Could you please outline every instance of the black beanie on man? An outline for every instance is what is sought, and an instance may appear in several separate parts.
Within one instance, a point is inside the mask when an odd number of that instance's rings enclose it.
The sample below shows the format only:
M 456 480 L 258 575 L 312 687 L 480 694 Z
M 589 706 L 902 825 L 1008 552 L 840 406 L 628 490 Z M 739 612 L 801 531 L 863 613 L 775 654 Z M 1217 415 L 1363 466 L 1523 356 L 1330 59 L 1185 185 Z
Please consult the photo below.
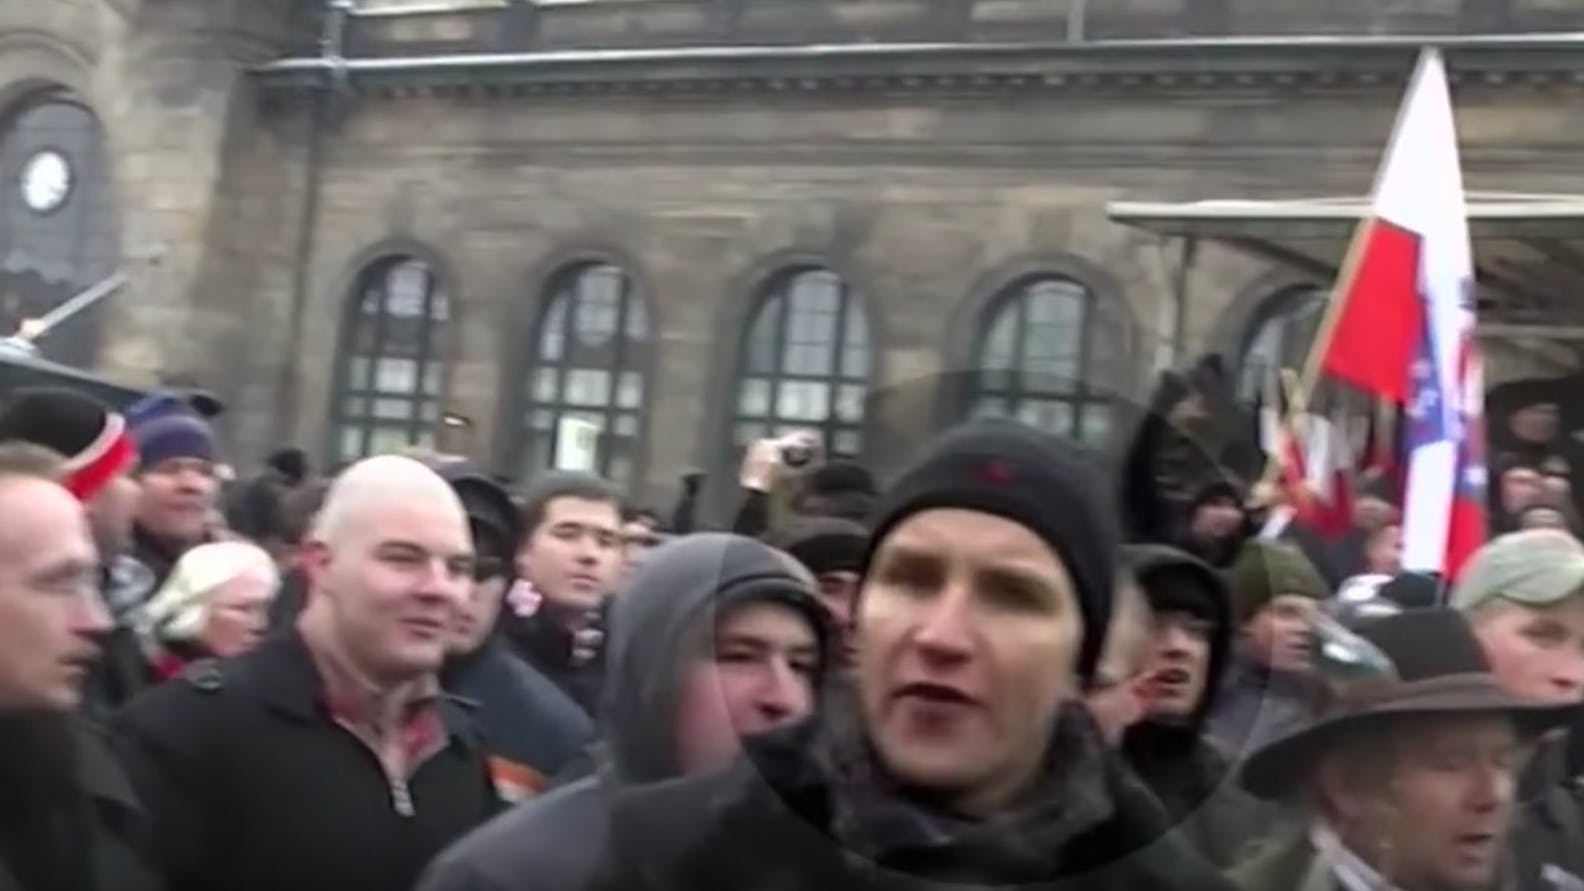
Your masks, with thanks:
M 936 439 L 881 497 L 877 504 L 868 551 L 864 558 L 865 574 L 890 530 L 912 514 L 935 508 L 960 508 L 999 516 L 1020 524 L 1042 539 L 1063 563 L 1072 580 L 1085 627 L 1077 667 L 1080 678 L 1090 679 L 1105 641 L 1110 619 L 1120 539 L 1104 481 L 1106 476 L 1096 455 L 1073 442 L 1055 438 L 1013 421 L 980 420 L 954 428 Z

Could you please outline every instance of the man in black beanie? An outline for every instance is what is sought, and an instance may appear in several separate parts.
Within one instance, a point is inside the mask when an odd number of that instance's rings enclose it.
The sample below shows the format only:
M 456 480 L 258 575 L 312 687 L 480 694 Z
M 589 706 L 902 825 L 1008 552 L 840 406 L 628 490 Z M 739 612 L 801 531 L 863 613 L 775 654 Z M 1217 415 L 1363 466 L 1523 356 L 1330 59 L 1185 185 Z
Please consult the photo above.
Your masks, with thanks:
M 808 569 L 815 579 L 820 600 L 829 612 L 844 645 L 847 661 L 851 662 L 851 647 L 853 610 L 859 588 L 860 576 L 869 536 L 868 531 L 856 522 L 836 517 L 814 517 L 795 520 L 768 542 L 787 553 Z
M 1075 445 L 1010 422 L 978 422 L 946 433 L 879 499 L 853 620 L 859 660 L 852 674 L 852 696 L 840 698 L 812 722 L 746 741 L 747 757 L 723 773 L 622 791 L 609 801 L 614 813 L 598 861 L 615 866 L 603 888 L 882 888 L 915 882 L 986 887 L 1054 886 L 1069 878 L 1088 891 L 1224 888 L 1224 882 L 1176 839 L 1166 838 L 1161 807 L 1109 752 L 1081 699 L 1107 639 L 1119 539 L 1097 458 Z

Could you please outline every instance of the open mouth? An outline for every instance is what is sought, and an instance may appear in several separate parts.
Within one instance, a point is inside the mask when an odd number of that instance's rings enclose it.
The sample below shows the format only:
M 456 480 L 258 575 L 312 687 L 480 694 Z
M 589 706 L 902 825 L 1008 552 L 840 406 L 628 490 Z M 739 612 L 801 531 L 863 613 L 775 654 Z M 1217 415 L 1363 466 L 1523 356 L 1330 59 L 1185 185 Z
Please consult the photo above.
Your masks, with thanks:
M 893 694 L 893 698 L 901 700 L 911 700 L 930 705 L 972 706 L 977 704 L 976 700 L 967 694 L 951 686 L 927 682 L 914 682 L 899 687 Z
M 1186 685 L 1191 679 L 1189 674 L 1186 670 L 1178 668 L 1162 668 L 1154 674 L 1154 680 L 1157 685 L 1171 687 Z
M 403 620 L 403 625 L 421 637 L 431 637 L 440 635 L 446 632 L 448 626 L 446 622 L 437 619 L 415 618 Z

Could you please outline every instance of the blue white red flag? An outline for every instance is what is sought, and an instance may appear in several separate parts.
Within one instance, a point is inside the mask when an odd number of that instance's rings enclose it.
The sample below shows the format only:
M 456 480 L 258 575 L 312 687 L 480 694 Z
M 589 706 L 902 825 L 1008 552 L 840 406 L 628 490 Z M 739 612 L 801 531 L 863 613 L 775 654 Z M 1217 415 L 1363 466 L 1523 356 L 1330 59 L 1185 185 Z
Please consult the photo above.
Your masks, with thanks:
M 1451 100 L 1441 54 L 1427 49 L 1421 58 L 1378 177 L 1371 216 L 1360 228 L 1348 266 L 1334 296 L 1337 302 L 1319 356 L 1321 372 L 1405 407 L 1404 569 L 1454 576 L 1486 536 L 1481 369 L 1475 339 L 1473 262 Z

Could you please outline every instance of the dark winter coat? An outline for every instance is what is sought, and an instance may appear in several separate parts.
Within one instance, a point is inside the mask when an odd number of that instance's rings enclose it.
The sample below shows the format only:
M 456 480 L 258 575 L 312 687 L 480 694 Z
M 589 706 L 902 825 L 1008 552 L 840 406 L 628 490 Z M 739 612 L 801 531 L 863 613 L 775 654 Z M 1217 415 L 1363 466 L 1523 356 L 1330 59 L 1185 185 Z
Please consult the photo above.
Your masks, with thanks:
M 145 692 L 118 717 L 116 728 L 129 772 L 153 819 L 162 863 L 175 891 L 349 891 L 406 891 L 435 853 L 497 812 L 499 804 L 490 783 L 479 733 L 461 707 L 446 699 L 438 703 L 447 736 L 445 747 L 420 766 L 398 790 L 368 746 L 328 716 L 319 671 L 301 638 L 293 634 L 273 637 L 242 658 L 198 665 L 183 678 Z M 409 815 L 396 803 L 411 800 Z
M 508 802 L 539 792 L 592 741 L 593 726 L 585 712 L 553 683 L 513 653 L 499 638 L 491 638 L 477 651 L 448 663 L 442 677 L 446 690 L 471 702 L 473 716 L 482 731 L 498 790 Z
M 820 615 L 805 571 L 785 555 L 755 541 L 721 534 L 698 534 L 671 542 L 653 553 L 615 604 L 608 652 L 610 678 L 601 715 L 602 745 L 599 767 L 591 775 L 522 804 L 446 851 L 426 875 L 420 891 L 538 891 L 542 889 L 582 890 L 604 864 L 611 801 L 621 787 L 670 779 L 681 772 L 671 741 L 683 661 L 692 654 L 699 623 L 714 621 L 723 605 L 799 593 L 814 615 Z
M 47 794 L 53 804 L 60 807 L 55 818 L 67 817 L 71 846 L 62 853 L 76 861 L 92 891 L 161 891 L 165 886 L 156 867 L 150 822 L 102 728 L 88 719 L 47 714 L 31 716 L 10 715 L 5 718 L 8 741 L 5 757 L 27 757 L 11 746 L 50 746 L 51 753 L 39 752 L 33 761 L 45 761 L 52 753 L 60 755 L 61 776 L 70 789 L 49 790 L 48 784 L 38 787 L 38 794 Z M 20 862 L 8 864 L 0 852 L 0 891 L 22 890 Z M 16 808 L 21 791 L 7 783 L 0 795 L 0 807 Z M 34 815 L 34 827 L 42 828 L 43 815 Z M 29 769 L 49 771 L 50 767 L 39 765 Z
M 613 799 L 608 847 L 597 859 L 606 866 L 588 887 L 600 891 L 691 891 L 695 889 L 877 891 L 982 887 L 1037 887 L 1054 891 L 1150 891 L 1228 888 L 1225 880 L 1185 847 L 1166 836 L 1166 818 L 1155 801 L 1104 747 L 1087 713 L 1075 708 L 1064 712 L 1038 790 L 1021 811 L 981 823 L 953 817 L 908 798 L 873 763 L 864 743 L 838 743 L 856 722 L 844 709 L 825 720 L 750 741 L 749 757 L 725 772 L 628 790 Z M 570 891 L 574 886 L 546 883 L 535 891 Z
M 1584 785 L 1570 770 L 1566 739 L 1553 738 L 1542 742 L 1527 766 L 1519 785 L 1520 807 L 1514 823 L 1511 843 L 1516 865 L 1518 886 L 1522 891 L 1563 889 L 1573 891 L 1584 888 Z M 1562 875 L 1572 877 L 1574 885 L 1559 879 Z
M 1204 694 L 1184 722 L 1169 724 L 1149 719 L 1129 729 L 1123 741 L 1122 755 L 1163 805 L 1182 838 L 1213 863 L 1222 868 L 1233 866 L 1266 835 L 1278 812 L 1242 792 L 1235 783 L 1231 756 L 1204 736 L 1205 724 L 1215 703 L 1220 679 L 1231 656 L 1234 632 L 1229 596 L 1221 575 L 1200 560 L 1172 547 L 1143 545 L 1127 548 L 1127 558 L 1153 610 L 1186 610 L 1206 621 L 1211 627 Z
M 531 616 L 506 615 L 502 620 L 502 628 L 507 642 L 514 653 L 551 681 L 569 698 L 590 715 L 595 714 L 604 682 L 604 646 L 589 654 L 582 652 L 572 631 L 564 624 L 542 610 Z M 604 621 L 598 618 L 588 629 L 597 634 L 603 634 Z

